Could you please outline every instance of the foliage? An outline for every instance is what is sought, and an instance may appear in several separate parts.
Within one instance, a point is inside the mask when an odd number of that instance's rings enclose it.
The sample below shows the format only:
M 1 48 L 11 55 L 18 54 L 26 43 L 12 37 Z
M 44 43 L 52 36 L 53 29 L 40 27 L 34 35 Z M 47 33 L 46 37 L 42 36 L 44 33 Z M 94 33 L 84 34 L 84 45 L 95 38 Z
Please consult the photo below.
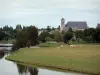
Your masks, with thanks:
M 34 45 L 38 44 L 38 41 L 44 42 L 49 41 L 55 41 L 59 42 L 60 41 L 64 41 L 66 44 L 72 37 L 72 40 L 79 42 L 86 41 L 84 42 L 91 43 L 95 43 L 93 42 L 97 43 L 96 42 L 100 43 L 100 28 L 95 28 L 97 29 L 93 28 L 90 28 L 86 29 L 83 31 L 79 30 L 75 31 L 72 31 L 72 28 L 69 28 L 67 32 L 62 31 L 61 34 L 59 31 L 60 27 L 59 25 L 58 29 L 53 27 L 52 28 L 49 26 L 46 27 L 48 28 L 44 28 L 38 29 L 34 26 L 21 27 L 20 23 L 19 25 L 17 25 L 15 29 L 13 27 L 6 25 L 4 27 L 0 28 L 0 41 L 6 40 L 6 41 L 14 39 L 16 39 L 16 42 L 19 43 L 20 47 L 24 47 L 24 46 L 28 45 L 32 46 L 30 45 Z M 38 30 L 41 31 L 41 30 L 43 31 L 39 36 L 38 38 Z M 23 46 L 22 45 L 22 43 L 24 43 Z M 75 37 L 75 38 L 73 37 L 74 35 Z M 22 38 L 24 37 L 25 39 Z
M 79 38 L 83 39 L 84 37 L 84 32 L 80 30 L 78 31 L 76 31 L 75 34 L 76 38 Z
M 45 40 L 47 41 L 51 41 L 54 40 L 50 37 L 46 37 Z
M 68 43 L 70 46 L 72 44 L 72 40 L 69 40 Z
M 75 31 L 75 36 L 78 40 L 79 38 L 82 39 L 84 41 L 90 42 L 94 43 L 92 42 L 100 42 L 100 36 L 99 38 L 100 34 L 100 28 L 95 29 L 93 28 L 88 28 L 90 29 L 86 29 L 83 31 Z
M 52 30 L 55 30 L 57 28 L 52 27 L 51 31 Z
M 39 35 L 39 40 L 43 42 L 46 42 L 46 39 L 45 38 L 50 36 L 48 32 L 44 31 Z
M 38 30 L 35 26 L 32 26 L 28 27 L 28 32 L 27 30 L 28 34 L 28 41 L 29 39 L 32 46 L 38 44 Z
M 98 42 L 100 43 L 100 28 L 99 28 L 95 29 L 95 30 L 92 34 L 93 41 Z
M 16 44 L 17 42 L 19 46 L 19 48 L 26 47 L 28 39 L 28 32 L 26 31 L 21 31 L 17 33 L 16 42 L 17 40 Z M 24 38 L 23 39 L 23 37 L 24 37 Z
M 60 24 L 57 29 L 60 31 Z
M 70 28 L 69 27 L 68 32 L 72 32 L 72 28 Z
M 65 32 L 64 37 L 64 43 L 68 43 L 69 39 L 70 41 L 73 36 L 73 33 L 71 32 Z
M 0 28 L 0 32 L 3 32 L 8 36 L 4 39 L 8 40 L 9 39 L 14 39 L 16 35 L 16 33 L 15 29 L 12 28 L 14 27 L 8 27 L 10 26 L 6 25 L 2 28 Z
M 3 40 L 7 38 L 8 36 L 9 35 L 4 32 L 0 31 L 0 40 Z
M 17 49 L 25 47 L 29 46 L 27 47 L 32 46 L 38 44 L 38 32 L 36 27 L 35 26 L 31 26 L 29 27 L 25 27 L 27 28 L 21 31 L 17 31 L 16 40 L 16 42 L 14 42 L 14 43 L 13 47 L 14 45 L 13 49 Z
M 92 32 L 95 32 L 95 29 L 93 28 L 88 28 L 90 29 L 86 29 L 82 32 L 84 32 L 84 36 L 90 36 L 94 33 Z
M 51 31 L 51 27 L 49 26 L 47 26 L 47 32 L 50 32 Z
M 8 26 L 9 25 L 5 25 L 2 30 L 5 31 L 9 31 L 9 32 L 13 31 L 13 28 Z
M 43 43 L 40 43 L 39 46 L 42 47 L 53 47 L 58 46 L 60 45 L 56 42 L 47 42 Z
M 61 41 L 61 35 L 59 31 L 57 30 L 55 30 L 54 35 L 54 41 L 59 42 Z
M 17 42 L 18 41 L 13 41 L 12 45 L 13 43 L 12 50 L 13 51 L 15 51 L 19 49 L 20 48 Z
M 22 28 L 20 24 L 16 25 L 16 30 L 22 30 Z

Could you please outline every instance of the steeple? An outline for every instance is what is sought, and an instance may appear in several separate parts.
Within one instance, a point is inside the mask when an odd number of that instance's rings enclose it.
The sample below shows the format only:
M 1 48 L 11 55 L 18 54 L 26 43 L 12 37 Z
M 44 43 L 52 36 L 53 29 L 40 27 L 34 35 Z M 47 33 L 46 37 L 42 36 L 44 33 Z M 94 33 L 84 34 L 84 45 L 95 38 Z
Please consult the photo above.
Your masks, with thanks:
M 65 20 L 63 17 L 61 20 Z
M 63 17 L 61 20 L 60 32 L 62 32 L 63 28 L 64 30 L 65 24 L 65 19 Z

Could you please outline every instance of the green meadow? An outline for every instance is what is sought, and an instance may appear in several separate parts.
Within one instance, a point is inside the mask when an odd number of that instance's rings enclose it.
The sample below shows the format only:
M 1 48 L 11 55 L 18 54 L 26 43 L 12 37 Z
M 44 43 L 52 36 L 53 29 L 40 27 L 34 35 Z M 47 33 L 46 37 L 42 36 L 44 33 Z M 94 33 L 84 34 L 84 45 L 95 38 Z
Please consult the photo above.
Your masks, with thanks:
M 59 46 L 48 47 L 32 48 L 22 48 L 19 50 L 13 53 L 5 59 L 16 61 L 16 62 L 28 64 L 33 65 L 41 66 L 51 68 L 58 69 L 66 71 L 68 70 L 69 71 L 80 72 L 90 74 L 97 74 L 99 75 L 100 73 L 100 45 L 98 44 L 83 44 L 81 47 L 78 43 L 75 48 L 70 48 L 69 45 L 63 45 L 63 47 Z

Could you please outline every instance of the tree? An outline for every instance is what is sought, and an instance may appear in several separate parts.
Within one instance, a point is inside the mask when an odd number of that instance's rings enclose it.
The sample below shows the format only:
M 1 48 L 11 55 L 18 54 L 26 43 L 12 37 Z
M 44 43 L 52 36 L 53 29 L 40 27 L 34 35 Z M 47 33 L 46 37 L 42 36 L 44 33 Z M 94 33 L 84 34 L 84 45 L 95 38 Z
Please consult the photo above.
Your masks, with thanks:
M 51 41 L 54 40 L 50 37 L 46 37 L 45 40 L 47 41 Z
M 4 55 L 4 51 L 0 50 L 0 60 L 4 57 L 5 53 Z
M 84 32 L 84 36 L 90 36 L 94 33 L 92 32 L 95 32 L 95 29 L 93 28 L 88 28 L 90 29 L 85 29 Z
M 53 26 L 51 30 L 55 30 L 55 28 Z
M 60 31 L 60 24 L 57 29 Z
M 50 32 L 51 31 L 51 27 L 49 26 L 47 26 L 47 32 Z
M 6 25 L 3 27 L 3 31 L 8 31 L 9 29 L 8 25 Z
M 72 32 L 72 28 L 70 28 L 69 27 L 68 32 Z
M 3 40 L 5 36 L 5 33 L 0 31 L 0 40 Z
M 0 32 L 4 29 L 0 28 Z
M 100 42 L 100 28 L 99 28 L 95 29 L 95 30 L 92 35 L 93 41 L 98 42 Z
M 75 30 L 75 34 L 76 38 L 79 38 L 83 39 L 84 37 L 84 32 L 80 30 L 76 31 Z
M 71 32 L 65 32 L 64 37 L 64 43 L 68 43 L 69 40 L 73 37 L 73 33 Z
M 22 28 L 20 24 L 16 25 L 16 30 L 18 30 L 18 31 L 22 30 Z
M 16 37 L 16 41 L 13 42 L 13 45 L 12 50 L 14 51 L 19 49 L 20 48 L 26 47 L 27 46 L 28 36 L 28 32 L 23 30 L 24 31 L 17 32 Z
M 16 35 L 15 29 L 12 29 L 14 28 L 10 26 L 10 27 L 7 25 L 5 25 L 2 29 L 1 27 L 1 31 L 5 32 L 7 35 L 10 35 L 5 38 L 6 39 L 15 39 L 15 35 Z
M 29 26 L 31 27 L 26 27 L 26 28 L 20 31 L 17 31 L 16 40 L 14 43 L 13 48 L 13 49 L 17 49 L 29 46 L 29 45 L 32 46 L 38 44 L 38 31 L 36 27 L 34 26 Z
M 39 36 L 39 40 L 43 42 L 46 42 L 46 39 L 44 38 L 49 37 L 49 33 L 45 31 L 43 31 Z
M 54 35 L 54 40 L 57 42 L 61 41 L 61 35 L 59 31 L 60 30 L 55 30 Z
M 8 37 L 8 34 L 4 33 L 6 32 L 0 31 L 0 40 L 3 40 Z
M 26 47 L 28 39 L 28 32 L 26 31 L 21 31 L 17 33 L 16 42 L 18 46 L 18 48 Z M 23 37 L 24 37 L 24 38 L 23 39 Z
M 35 26 L 31 26 L 29 27 L 28 28 L 28 41 L 29 39 L 32 46 L 38 44 L 38 30 Z

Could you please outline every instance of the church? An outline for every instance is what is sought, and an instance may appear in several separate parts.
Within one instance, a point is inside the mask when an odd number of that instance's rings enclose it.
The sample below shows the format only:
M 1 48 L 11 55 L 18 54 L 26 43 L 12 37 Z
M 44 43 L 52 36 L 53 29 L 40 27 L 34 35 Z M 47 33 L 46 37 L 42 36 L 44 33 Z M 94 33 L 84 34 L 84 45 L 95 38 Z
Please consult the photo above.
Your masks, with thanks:
M 65 19 L 63 17 L 61 20 L 60 32 L 65 31 L 65 32 L 68 31 L 69 28 L 72 28 L 73 31 L 79 30 L 83 30 L 82 31 L 86 29 L 88 29 L 87 23 L 84 21 L 69 21 L 66 25 L 65 23 Z

